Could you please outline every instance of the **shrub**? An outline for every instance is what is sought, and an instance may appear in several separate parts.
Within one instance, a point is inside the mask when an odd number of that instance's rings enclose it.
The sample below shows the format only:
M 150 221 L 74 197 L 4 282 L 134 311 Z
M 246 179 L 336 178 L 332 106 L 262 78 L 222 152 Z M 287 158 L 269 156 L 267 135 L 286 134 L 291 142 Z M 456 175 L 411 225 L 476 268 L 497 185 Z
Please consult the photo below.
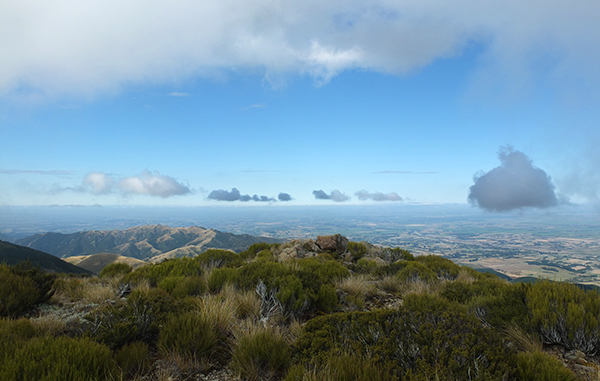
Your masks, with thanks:
M 295 351 L 299 360 L 321 367 L 333 356 L 341 356 L 349 351 L 373 360 L 383 370 L 401 379 L 435 379 L 436 374 L 443 379 L 501 379 L 514 373 L 514 353 L 504 345 L 502 337 L 493 330 L 483 327 L 473 315 L 467 313 L 465 308 L 438 297 L 410 295 L 405 301 L 405 306 L 397 310 L 382 310 L 371 312 L 338 313 L 309 320 L 304 326 L 303 332 L 295 344 Z
M 276 331 L 265 328 L 260 328 L 253 332 L 248 332 L 242 335 L 238 338 L 234 347 L 230 367 L 244 379 L 253 381 L 260 380 L 270 380 L 280 377 L 287 369 L 291 362 L 291 358 L 288 341 L 281 334 Z
M 207 280 L 208 289 L 212 292 L 218 292 L 222 289 L 224 285 L 229 284 L 235 284 L 237 278 L 238 270 L 233 268 L 217 268 L 212 270 Z
M 348 251 L 352 256 L 354 263 L 363 257 L 368 253 L 368 250 L 366 246 L 362 243 L 361 243 L 350 241 L 347 248 Z
M 307 380 L 324 381 L 368 381 L 377 380 L 381 381 L 396 380 L 390 373 L 382 369 L 378 364 L 373 361 L 367 360 L 354 354 L 344 354 L 340 356 L 331 356 L 325 364 L 317 370 L 312 367 L 308 369 L 298 365 L 291 368 L 286 376 L 285 381 L 303 381 Z
M 151 286 L 156 287 L 161 280 L 169 276 L 201 276 L 203 271 L 203 266 L 200 262 L 188 257 L 179 258 L 166 260 L 158 264 L 153 264 L 140 267 L 128 274 L 123 278 L 123 282 L 136 284 L 142 279 L 146 279 L 150 282 Z
M 204 266 L 217 268 L 226 267 L 236 267 L 242 264 L 242 259 L 239 255 L 234 252 L 228 250 L 216 249 L 208 249 L 208 250 L 200 254 L 193 259 L 200 263 Z
M 117 379 L 120 373 L 116 363 L 113 359 L 111 352 L 106 346 L 92 342 L 85 338 L 76 338 L 60 337 L 58 338 L 34 338 L 25 343 L 15 351 L 13 356 L 5 360 L 0 366 L 0 379 L 7 381 L 14 380 L 38 380 L 42 381 L 65 380 L 106 380 Z
M 5 318 L 0 318 L 0 362 L 1 364 L 8 355 L 12 355 L 21 344 L 34 337 L 38 336 L 38 331 L 29 319 L 23 318 L 16 320 Z
M 401 271 L 397 273 L 397 277 L 402 281 L 407 283 L 409 282 L 424 281 L 429 283 L 437 281 L 438 279 L 436 275 L 432 270 L 420 263 L 416 262 L 409 262 Z
M 373 273 L 376 276 L 381 278 L 392 275 L 395 275 L 407 266 L 409 262 L 401 260 L 376 268 Z
M 522 380 L 551 381 L 576 381 L 580 379 L 567 368 L 566 368 L 562 362 L 548 355 L 541 352 L 536 352 L 530 353 L 526 352 L 522 352 L 517 355 L 517 379 Z
M 381 258 L 389 262 L 395 262 L 399 260 L 410 261 L 414 261 L 415 259 L 414 255 L 407 250 L 399 248 L 385 248 L 381 255 Z
M 209 359 L 216 352 L 219 337 L 214 328 L 216 328 L 207 319 L 192 312 L 188 312 L 183 314 L 173 315 L 164 323 L 160 331 L 158 342 L 158 347 L 161 354 L 166 357 L 174 354 L 189 360 Z
M 125 275 L 129 273 L 133 270 L 132 266 L 126 263 L 113 262 L 104 267 L 100 272 L 98 277 L 119 277 Z
M 332 283 L 338 280 L 346 277 L 350 275 L 350 273 L 348 269 L 340 263 L 334 260 L 328 260 L 321 258 L 316 258 L 307 258 L 299 259 L 293 262 L 295 264 L 302 270 L 307 273 L 316 274 L 320 283 Z
M 595 291 L 584 291 L 572 284 L 543 281 L 533 284 L 526 292 L 526 304 L 531 316 L 531 324 L 533 329 L 540 333 L 543 341 L 548 344 L 560 344 L 569 349 L 578 349 L 589 354 L 595 353 L 598 348 L 600 337 L 600 329 L 598 317 L 600 313 L 600 295 Z
M 149 348 L 147 344 L 142 342 L 134 342 L 125 345 L 115 353 L 115 358 L 125 378 L 133 378 L 141 375 L 151 370 L 151 364 L 149 358 Z
M 255 258 L 257 254 L 258 253 L 264 250 L 269 250 L 274 249 L 280 245 L 276 244 L 270 244 L 266 243 L 262 242 L 264 243 L 256 243 L 251 245 L 245 250 L 239 253 L 239 255 L 240 259 L 245 260 L 251 260 Z
M 32 266 L 27 262 L 23 262 L 14 266 L 9 266 L 4 264 L 0 264 L 0 291 L 0 317 L 17 317 L 34 305 L 47 301 L 52 295 L 51 289 L 56 276 L 44 272 L 38 268 Z
M 362 258 L 357 261 L 356 265 L 351 265 L 348 267 L 356 273 L 368 274 L 372 273 L 376 270 L 378 266 L 376 261 L 372 259 L 364 258 Z
M 90 323 L 89 333 L 93 339 L 108 346 L 114 350 L 134 341 L 143 341 L 149 344 L 153 342 L 158 333 L 159 325 L 167 318 L 168 314 L 186 308 L 174 300 L 164 291 L 160 289 L 151 289 L 146 292 L 134 290 L 125 302 L 101 307 L 85 317 Z
M 440 279 L 452 280 L 456 279 L 458 275 L 460 270 L 460 266 L 447 259 L 440 256 L 434 255 L 427 255 L 425 256 L 420 256 L 416 258 L 416 261 L 423 264 L 433 271 Z
M 159 288 L 168 292 L 173 296 L 179 298 L 190 296 L 202 295 L 206 291 L 207 287 L 202 277 L 198 276 L 167 276 L 158 283 L 158 288 Z

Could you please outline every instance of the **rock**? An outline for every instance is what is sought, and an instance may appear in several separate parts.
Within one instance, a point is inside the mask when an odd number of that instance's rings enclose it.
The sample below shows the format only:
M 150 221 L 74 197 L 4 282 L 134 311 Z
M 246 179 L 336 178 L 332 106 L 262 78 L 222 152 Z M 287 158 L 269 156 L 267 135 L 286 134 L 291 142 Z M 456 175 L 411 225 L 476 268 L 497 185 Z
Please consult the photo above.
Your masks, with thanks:
M 322 236 L 318 236 L 316 241 L 316 245 L 323 251 L 331 251 L 336 252 L 341 255 L 347 251 L 348 243 L 348 239 L 340 234 L 334 234 L 336 235 Z
M 594 367 L 586 366 L 577 364 L 573 364 L 572 366 L 571 364 L 571 369 L 578 375 L 580 379 L 592 381 L 598 379 L 597 376 L 597 369 Z

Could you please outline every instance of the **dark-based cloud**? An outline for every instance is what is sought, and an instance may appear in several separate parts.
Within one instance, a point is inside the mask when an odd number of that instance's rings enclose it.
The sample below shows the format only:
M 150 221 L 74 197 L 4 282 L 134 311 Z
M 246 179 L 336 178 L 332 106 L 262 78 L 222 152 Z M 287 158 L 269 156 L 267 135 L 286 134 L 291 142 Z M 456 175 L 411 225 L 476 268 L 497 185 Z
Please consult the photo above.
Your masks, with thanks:
M 470 203 L 486 210 L 501 212 L 530 207 L 539 208 L 548 208 L 558 205 L 558 200 L 551 179 L 542 169 L 533 166 L 532 162 L 523 152 L 514 150 L 511 146 L 501 148 L 498 155 L 502 165 L 483 174 L 474 176 L 474 184 L 470 187 L 468 199 Z
M 379 192 L 370 193 L 366 190 L 362 190 L 355 193 L 359 200 L 388 201 L 403 201 L 402 197 L 400 197 L 396 192 L 391 192 L 386 194 Z
M 350 197 L 336 189 L 329 194 L 326 193 L 322 190 L 314 190 L 313 193 L 315 199 L 328 200 L 332 200 L 336 202 L 344 202 L 350 200 Z
M 287 194 L 289 193 L 285 193 L 281 192 L 283 193 L 279 193 L 278 198 L 279 201 L 291 201 L 292 199 L 291 195 Z
M 237 201 L 246 202 L 250 201 L 259 202 L 273 202 L 277 200 L 268 196 L 260 195 L 256 195 L 251 196 L 248 194 L 241 194 L 237 188 L 232 188 L 232 190 L 228 191 L 220 189 L 218 190 L 214 190 L 208 195 L 208 199 L 220 201 L 226 201 L 230 202 Z

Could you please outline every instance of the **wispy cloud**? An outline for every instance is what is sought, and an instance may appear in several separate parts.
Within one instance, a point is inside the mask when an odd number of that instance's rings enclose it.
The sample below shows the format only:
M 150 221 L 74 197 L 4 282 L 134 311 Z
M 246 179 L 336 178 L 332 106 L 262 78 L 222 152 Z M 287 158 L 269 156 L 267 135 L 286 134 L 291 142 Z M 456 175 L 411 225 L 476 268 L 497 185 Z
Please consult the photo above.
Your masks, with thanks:
M 376 171 L 371 173 L 378 174 L 414 174 L 418 175 L 429 174 L 436 174 L 440 172 L 429 171 L 431 172 L 408 171 L 399 171 L 391 170 L 388 170 L 384 171 Z
M 386 194 L 379 192 L 375 192 L 371 193 L 365 190 L 362 190 L 355 193 L 359 200 L 386 201 L 403 201 L 402 197 L 401 197 L 395 192 L 391 192 Z
M 60 170 L 24 170 L 4 169 L 0 169 L 0 174 L 6 174 L 10 175 L 17 174 L 23 174 L 46 175 L 63 177 L 67 177 L 71 175 L 74 171 Z

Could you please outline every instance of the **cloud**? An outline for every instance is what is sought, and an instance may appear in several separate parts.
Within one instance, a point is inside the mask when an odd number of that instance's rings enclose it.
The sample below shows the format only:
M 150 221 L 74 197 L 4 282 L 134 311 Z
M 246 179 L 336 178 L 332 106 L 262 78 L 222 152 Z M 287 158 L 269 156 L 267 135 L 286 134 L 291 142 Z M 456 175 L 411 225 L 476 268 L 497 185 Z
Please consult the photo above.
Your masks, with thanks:
M 262 196 L 256 195 L 251 196 L 247 194 L 242 195 L 237 188 L 232 188 L 232 190 L 228 191 L 220 189 L 218 190 L 214 190 L 208 195 L 208 199 L 220 201 L 226 201 L 230 202 L 237 201 L 246 202 L 250 201 L 261 202 L 272 202 L 276 200 L 267 196 L 261 195 Z
M 102 194 L 119 193 L 125 195 L 146 195 L 166 198 L 177 195 L 184 195 L 192 192 L 190 189 L 169 176 L 161 175 L 158 171 L 152 172 L 145 170 L 139 175 L 118 179 L 111 175 L 101 172 L 90 172 L 85 176 L 81 186 L 77 188 L 65 188 L 65 190 L 88 191 L 95 194 Z
M 113 93 L 133 83 L 176 84 L 193 77 L 222 75 L 223 71 L 262 72 L 267 80 L 286 74 L 311 75 L 317 84 L 323 84 L 345 70 L 358 69 L 394 74 L 410 73 L 437 60 L 461 54 L 467 46 L 481 45 L 484 57 L 478 61 L 488 70 L 502 75 L 486 77 L 516 82 L 539 66 L 539 59 L 548 58 L 546 79 L 598 84 L 600 75 L 600 55 L 589 53 L 600 48 L 600 33 L 595 33 L 600 12 L 600 3 L 593 1 L 578 2 L 577 6 L 561 0 L 549 0 L 543 3 L 515 0 L 484 2 L 477 0 L 461 0 L 446 2 L 434 0 L 349 2 L 345 0 L 286 2 L 230 0 L 214 2 L 176 1 L 149 6 L 142 0 L 120 1 L 112 0 L 91 2 L 68 0 L 36 3 L 35 7 L 23 0 L 6 0 L 1 3 L 0 44 L 3 54 L 0 64 L 0 95 L 27 96 L 83 95 L 92 96 L 102 93 Z
M 167 95 L 173 97 L 187 97 L 191 96 L 191 94 L 184 92 L 172 92 L 167 94 Z
M 279 192 L 278 199 L 280 201 L 291 201 L 292 199 L 291 195 L 287 193 L 282 193 L 284 192 L 280 193 Z
M 402 197 L 400 197 L 397 193 L 393 192 L 386 194 L 379 192 L 370 193 L 365 190 L 362 190 L 355 193 L 359 200 L 388 201 L 403 201 Z
M 329 194 L 326 193 L 322 190 L 314 190 L 313 193 L 315 199 L 330 200 L 332 200 L 336 202 L 344 202 L 350 200 L 350 197 L 339 191 L 340 190 L 335 189 Z
M 558 202 L 551 179 L 542 169 L 534 167 L 531 160 L 522 152 L 514 150 L 511 146 L 501 147 L 498 155 L 501 162 L 501 165 L 484 174 L 475 176 L 474 183 L 470 188 L 468 199 L 470 203 L 488 211 L 502 212 L 529 207 L 546 208 L 556 206 Z

